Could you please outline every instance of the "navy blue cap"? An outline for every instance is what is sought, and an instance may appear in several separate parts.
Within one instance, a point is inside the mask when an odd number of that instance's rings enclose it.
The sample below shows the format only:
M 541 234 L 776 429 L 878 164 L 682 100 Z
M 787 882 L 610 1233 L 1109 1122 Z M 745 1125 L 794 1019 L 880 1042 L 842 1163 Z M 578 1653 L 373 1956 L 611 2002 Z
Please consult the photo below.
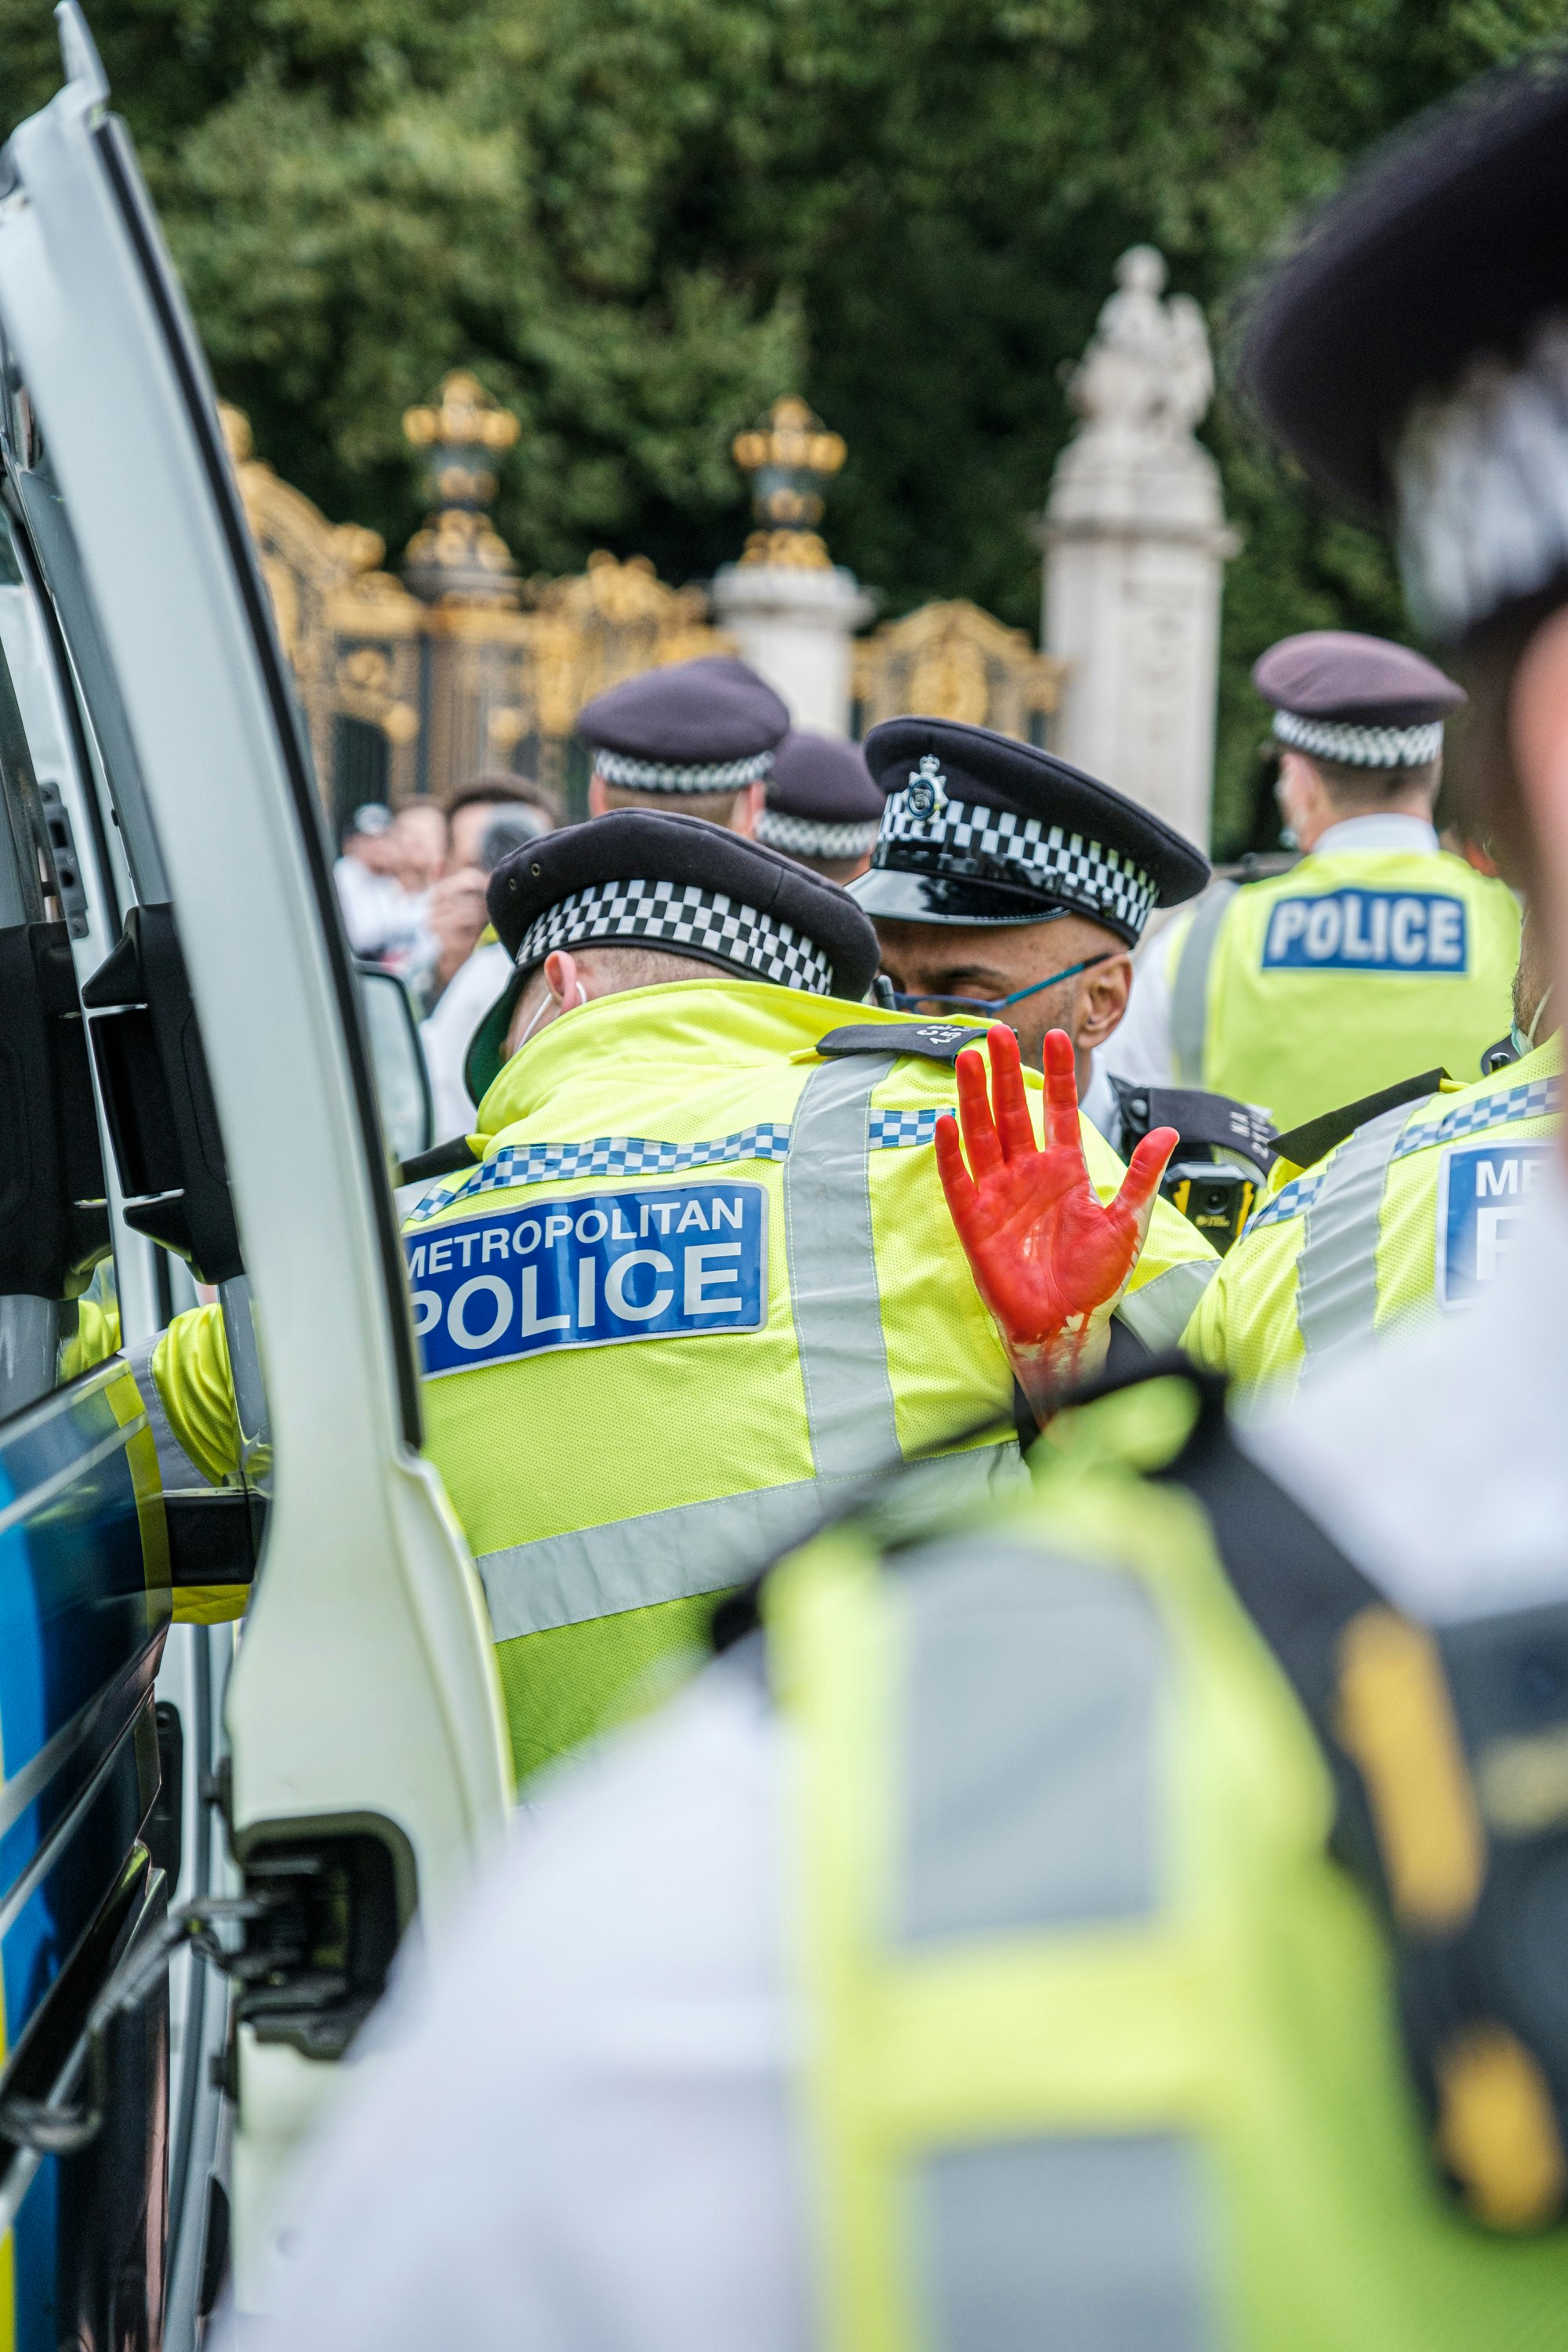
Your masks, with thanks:
M 612 784 L 637 791 L 673 795 L 737 791 L 767 776 L 789 725 L 789 710 L 776 693 L 747 665 L 732 656 L 708 656 L 637 674 L 592 699 L 578 715 L 577 730 L 593 751 L 595 772 Z
M 1463 689 L 1424 656 L 1407 647 L 1351 631 L 1314 631 L 1293 635 L 1271 646 L 1254 665 L 1251 680 L 1261 698 L 1274 709 L 1273 734 L 1283 745 L 1312 756 L 1370 770 L 1426 766 L 1441 754 L 1444 721 L 1468 700 Z
M 900 718 L 873 728 L 864 745 L 869 771 L 886 796 L 882 826 L 870 869 L 848 886 L 853 896 L 873 919 L 972 926 L 1037 923 L 1065 913 L 1081 914 L 1134 945 L 1152 910 L 1194 898 L 1210 877 L 1208 862 L 1188 841 L 1134 803 L 1042 750 L 982 728 L 933 719 Z
M 758 838 L 788 856 L 838 859 L 862 857 L 872 848 L 880 828 L 884 794 L 872 780 L 860 747 L 846 740 L 798 730 L 784 739 L 768 780 L 766 808 L 759 824 Z
M 863 1000 L 877 971 L 880 953 L 872 925 L 844 889 L 756 841 L 675 811 L 621 809 L 554 832 L 510 855 L 489 878 L 487 907 L 499 938 L 514 961 L 514 977 L 470 1044 L 465 1076 L 477 1102 L 499 1072 L 513 1007 L 527 978 L 552 951 L 593 944 L 653 947 L 710 964 L 728 976 L 854 1001 Z
M 1312 217 L 1250 307 L 1238 362 L 1241 387 L 1274 436 L 1337 502 L 1366 517 L 1395 519 L 1407 602 L 1418 624 L 1445 643 L 1463 639 L 1513 603 L 1568 579 L 1568 518 L 1560 488 L 1568 457 L 1568 51 L 1543 50 L 1479 80 L 1398 134 Z

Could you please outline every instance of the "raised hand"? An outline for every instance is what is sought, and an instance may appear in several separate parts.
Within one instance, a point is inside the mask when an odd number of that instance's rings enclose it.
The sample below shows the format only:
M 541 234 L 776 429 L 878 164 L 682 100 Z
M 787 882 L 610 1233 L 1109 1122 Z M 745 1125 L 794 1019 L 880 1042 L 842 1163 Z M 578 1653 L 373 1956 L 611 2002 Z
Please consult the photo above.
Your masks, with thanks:
M 1072 1045 L 1063 1031 L 1052 1031 L 1045 1040 L 1046 1143 L 1037 1147 L 1016 1033 L 1000 1024 L 988 1031 L 991 1097 L 979 1050 L 966 1048 L 956 1060 L 959 1120 L 947 1114 L 937 1122 L 934 1146 L 943 1192 L 982 1297 L 995 1319 L 1022 1388 L 1042 1421 L 1067 1385 L 1099 1368 L 1108 1345 L 1110 1318 L 1140 1255 L 1162 1176 L 1178 1139 L 1173 1129 L 1152 1129 L 1136 1147 L 1121 1191 L 1109 1207 L 1100 1203 L 1090 1181 L 1082 1150 Z

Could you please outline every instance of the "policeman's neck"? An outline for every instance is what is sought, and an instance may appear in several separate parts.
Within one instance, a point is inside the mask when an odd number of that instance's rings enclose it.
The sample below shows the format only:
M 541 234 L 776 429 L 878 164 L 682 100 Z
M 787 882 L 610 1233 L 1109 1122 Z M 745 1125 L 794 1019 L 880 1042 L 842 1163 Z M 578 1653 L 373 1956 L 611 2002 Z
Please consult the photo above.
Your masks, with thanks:
M 1433 811 L 1430 796 L 1425 795 L 1351 803 L 1340 806 L 1329 800 L 1300 816 L 1293 828 L 1302 854 L 1311 854 L 1327 835 L 1340 826 L 1368 818 L 1404 818 L 1431 828 Z

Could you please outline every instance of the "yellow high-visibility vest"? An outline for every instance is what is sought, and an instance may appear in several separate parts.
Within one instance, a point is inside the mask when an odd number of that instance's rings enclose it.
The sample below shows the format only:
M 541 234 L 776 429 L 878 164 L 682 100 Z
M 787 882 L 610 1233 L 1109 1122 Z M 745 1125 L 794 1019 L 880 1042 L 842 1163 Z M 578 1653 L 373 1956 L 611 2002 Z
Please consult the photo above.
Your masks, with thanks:
M 511 1059 L 479 1109 L 483 1161 L 426 1196 L 404 1231 L 416 1319 L 425 1354 L 426 1446 L 444 1478 L 484 1580 L 520 1779 L 615 1717 L 700 1641 L 716 1594 L 746 1580 L 889 1462 L 950 1447 L 930 1475 L 979 1499 L 1024 1476 L 1011 1422 L 1011 1370 L 964 1261 L 934 1170 L 934 1123 L 956 1095 L 952 1064 L 900 1052 L 905 1018 L 773 986 L 714 979 L 626 992 L 566 1014 Z M 1151 1348 L 1175 1342 L 1217 1260 L 1177 1212 L 1160 1202 L 1121 1315 Z M 207 1377 L 216 1336 L 209 1315 L 205 1350 L 172 1334 L 153 1367 L 171 1423 L 206 1467 L 232 1451 L 232 1412 Z M 1103 1198 L 1121 1184 L 1122 1165 L 1086 1120 L 1087 1164 Z M 819 1041 L 853 1027 L 859 1049 L 824 1056 Z
M 1198 1362 L 1253 1388 L 1289 1389 L 1308 1368 L 1331 1360 L 1337 1349 L 1468 1307 L 1495 1278 L 1529 1193 L 1542 1179 L 1561 1123 L 1562 1039 L 1559 1034 L 1486 1079 L 1384 1113 L 1306 1170 L 1277 1166 L 1271 1189 L 1202 1298 L 1182 1343 Z
M 1287 1680 L 1226 1578 L 1205 1511 L 1188 1491 L 1139 1475 L 1172 1459 L 1193 1424 L 1192 1384 L 1167 1380 L 1089 1408 L 1030 1496 L 978 1537 L 970 1528 L 880 1563 L 868 1539 L 844 1531 L 805 1549 L 763 1588 L 772 1686 L 786 1719 L 792 1903 L 821 2343 L 827 2352 L 994 2352 L 1056 2344 L 1104 2352 L 1542 2352 L 1568 2328 L 1568 2230 L 1509 2240 L 1485 2235 L 1443 2193 L 1399 2037 L 1392 1955 L 1377 1916 L 1328 1847 L 1334 1800 L 1321 1748 Z M 1535 2152 L 1476 2121 L 1470 2151 L 1498 2196 L 1528 2188 Z
M 1508 887 L 1447 854 L 1349 848 L 1305 857 L 1287 873 L 1240 887 L 1220 881 L 1157 942 L 1171 992 L 1171 1036 L 1177 1080 L 1264 1107 L 1281 1131 L 1436 1066 L 1466 1084 L 1478 1074 L 1481 1054 L 1508 1031 L 1521 919 Z

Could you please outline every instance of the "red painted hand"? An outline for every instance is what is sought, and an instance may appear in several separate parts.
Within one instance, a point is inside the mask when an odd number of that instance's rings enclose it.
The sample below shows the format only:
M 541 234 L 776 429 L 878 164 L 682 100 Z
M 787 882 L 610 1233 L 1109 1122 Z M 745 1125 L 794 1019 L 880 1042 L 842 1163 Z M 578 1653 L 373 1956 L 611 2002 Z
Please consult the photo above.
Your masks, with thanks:
M 1138 1260 L 1164 1169 L 1178 1139 L 1173 1129 L 1154 1129 L 1139 1143 L 1115 1202 L 1102 1206 L 1090 1181 L 1082 1150 L 1072 1045 L 1063 1031 L 1051 1031 L 1045 1042 L 1046 1144 L 1037 1147 L 1016 1033 L 1000 1024 L 990 1029 L 991 1100 L 980 1054 L 968 1048 L 957 1057 L 959 1123 L 947 1115 L 937 1121 L 935 1149 L 942 1188 L 981 1296 L 996 1320 L 1025 1393 L 1041 1412 L 1066 1385 L 1097 1369 L 1109 1343 L 1109 1320 Z

